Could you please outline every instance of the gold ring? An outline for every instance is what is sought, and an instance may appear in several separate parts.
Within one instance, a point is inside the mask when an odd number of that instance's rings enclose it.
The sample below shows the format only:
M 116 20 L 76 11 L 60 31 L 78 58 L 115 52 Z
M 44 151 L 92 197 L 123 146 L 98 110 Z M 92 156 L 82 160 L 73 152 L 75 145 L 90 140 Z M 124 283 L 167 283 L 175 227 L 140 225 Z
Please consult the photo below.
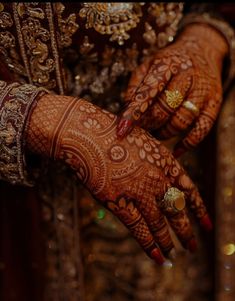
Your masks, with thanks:
M 183 101 L 183 97 L 181 93 L 177 90 L 172 91 L 166 90 L 165 89 L 166 98 L 166 102 L 169 106 L 171 108 L 175 109 L 180 106 L 180 105 Z
M 185 200 L 184 193 L 177 188 L 175 187 L 170 187 L 165 194 L 163 199 L 160 203 L 160 207 L 164 210 L 170 213 L 173 213 L 178 212 L 184 209 L 185 207 Z
M 195 104 L 189 100 L 187 100 L 183 102 L 182 106 L 192 112 L 197 116 L 199 115 L 199 110 Z

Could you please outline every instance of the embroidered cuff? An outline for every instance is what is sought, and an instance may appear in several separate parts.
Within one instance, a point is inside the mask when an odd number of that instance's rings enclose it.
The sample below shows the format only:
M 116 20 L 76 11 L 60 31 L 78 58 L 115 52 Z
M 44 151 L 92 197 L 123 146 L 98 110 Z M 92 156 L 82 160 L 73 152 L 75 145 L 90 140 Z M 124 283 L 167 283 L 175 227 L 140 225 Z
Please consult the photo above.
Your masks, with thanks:
M 27 121 L 31 113 L 33 108 L 36 104 L 36 100 L 45 93 L 49 93 L 45 88 L 39 88 L 29 84 L 22 84 L 16 83 L 8 84 L 4 81 L 0 81 L 0 179 L 7 181 L 13 184 L 17 184 L 29 186 L 33 186 L 33 178 L 27 169 L 24 151 L 25 142 L 24 135 L 24 130 L 27 125 Z

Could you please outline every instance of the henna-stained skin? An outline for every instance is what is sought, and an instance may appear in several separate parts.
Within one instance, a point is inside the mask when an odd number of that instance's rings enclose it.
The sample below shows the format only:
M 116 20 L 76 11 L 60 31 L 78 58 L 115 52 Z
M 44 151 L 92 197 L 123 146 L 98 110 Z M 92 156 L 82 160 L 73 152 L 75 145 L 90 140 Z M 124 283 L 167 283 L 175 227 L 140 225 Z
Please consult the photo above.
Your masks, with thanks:
M 160 209 L 158 202 L 162 200 L 167 189 L 172 186 L 176 187 L 185 193 L 187 204 L 194 212 L 197 218 L 201 221 L 209 216 L 197 189 L 178 162 L 172 155 L 168 149 L 142 129 L 137 127 L 133 129 L 132 133 L 122 140 L 118 140 L 116 132 L 117 117 L 85 100 L 66 96 L 46 95 L 39 99 L 38 103 L 32 114 L 27 131 L 27 146 L 30 151 L 57 160 L 61 160 L 67 164 L 74 170 L 78 177 L 94 196 L 98 200 L 122 221 L 148 255 L 160 264 L 164 262 L 163 255 L 167 256 L 173 247 L 173 243 L 171 239 L 165 216 L 185 248 L 189 249 L 195 240 L 191 225 L 187 213 L 187 208 L 174 215 L 168 215 Z
M 222 101 L 222 78 L 221 80 L 223 61 L 224 57 L 228 54 L 228 46 L 226 41 L 222 35 L 213 28 L 205 24 L 193 24 L 185 27 L 174 43 L 157 52 L 152 60 L 149 59 L 136 69 L 133 73 L 129 83 L 125 98 L 128 104 L 122 113 L 117 128 L 117 135 L 121 138 L 131 131 L 132 127 L 137 124 L 148 130 L 156 130 L 156 138 L 163 139 L 182 134 L 183 138 L 175 148 L 175 155 L 178 156 L 186 150 L 194 147 L 200 143 L 209 132 L 218 114 Z M 189 100 L 198 109 L 199 114 L 189 110 L 182 104 L 178 107 L 173 109 L 166 103 L 166 90 L 171 91 L 179 91 L 182 95 L 185 101 Z

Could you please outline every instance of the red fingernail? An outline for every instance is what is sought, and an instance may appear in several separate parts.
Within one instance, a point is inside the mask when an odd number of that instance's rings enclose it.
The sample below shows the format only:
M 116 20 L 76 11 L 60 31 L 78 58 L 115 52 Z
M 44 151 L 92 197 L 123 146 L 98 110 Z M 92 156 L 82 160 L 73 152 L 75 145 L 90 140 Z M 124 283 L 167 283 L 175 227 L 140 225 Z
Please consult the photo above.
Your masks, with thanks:
M 182 147 L 177 147 L 173 152 L 173 156 L 176 158 L 180 157 L 181 155 L 185 153 L 186 149 Z
M 195 238 L 190 239 L 187 243 L 187 246 L 186 247 L 190 252 L 194 253 L 197 249 L 197 243 Z
M 117 136 L 122 137 L 124 137 L 125 133 L 126 135 L 127 133 L 130 128 L 132 124 L 132 121 L 128 119 L 121 119 L 117 127 Z
M 211 231 L 213 228 L 213 226 L 211 220 L 208 215 L 207 213 L 206 215 L 201 218 L 200 222 L 203 228 L 207 231 Z
M 151 256 L 159 265 L 163 265 L 163 264 L 165 261 L 164 257 L 162 255 L 159 250 L 155 248 L 153 251 L 152 249 Z

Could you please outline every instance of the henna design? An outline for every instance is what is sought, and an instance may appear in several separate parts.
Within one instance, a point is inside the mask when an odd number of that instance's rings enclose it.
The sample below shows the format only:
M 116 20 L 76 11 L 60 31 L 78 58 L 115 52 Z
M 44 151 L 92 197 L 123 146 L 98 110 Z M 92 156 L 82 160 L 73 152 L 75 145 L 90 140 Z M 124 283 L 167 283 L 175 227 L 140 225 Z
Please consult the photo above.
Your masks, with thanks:
M 141 128 L 134 128 L 130 135 L 121 141 L 117 139 L 116 130 L 117 117 L 103 110 L 84 100 L 64 96 L 46 95 L 41 98 L 33 112 L 27 134 L 27 146 L 32 151 L 45 156 L 49 156 L 56 160 L 61 160 L 67 164 L 74 170 L 78 177 L 94 196 L 98 200 L 111 211 L 125 224 L 148 255 L 159 263 L 164 261 L 161 252 L 167 256 L 173 247 L 173 245 L 165 218 L 166 216 L 182 243 L 186 248 L 193 235 L 189 220 L 185 211 L 173 216 L 167 215 L 160 209 L 158 202 L 162 200 L 167 189 L 172 186 L 178 187 L 187 195 L 188 203 L 200 219 L 206 215 L 206 209 L 194 185 L 178 162 L 174 158 L 168 149 Z
M 152 63 L 147 62 L 147 66 L 141 66 L 139 71 L 146 70 L 147 72 L 143 77 L 141 81 L 138 77 L 138 84 L 140 85 L 135 87 L 132 83 L 132 93 L 131 100 L 128 105 L 126 109 L 122 114 L 121 119 L 118 125 L 117 132 L 118 136 L 122 137 L 126 135 L 130 127 L 130 125 L 124 129 L 123 125 L 125 120 L 130 120 L 132 126 L 137 122 L 152 104 L 155 98 L 156 99 L 166 86 L 173 76 L 177 74 L 181 71 L 189 69 L 192 65 L 192 61 L 185 51 L 180 51 L 176 49 L 172 49 L 171 51 L 169 50 L 163 51 L 164 50 L 159 51 L 157 55 L 151 62 Z M 173 47 L 169 46 L 170 49 Z M 148 64 L 150 65 L 148 69 Z
M 195 24 L 186 27 L 179 36 L 177 41 L 164 49 L 157 52 L 154 58 L 143 63 L 134 72 L 127 89 L 125 100 L 127 101 L 127 105 L 121 115 L 117 128 L 117 135 L 122 138 L 129 133 L 134 125 L 138 122 L 144 129 L 155 130 L 157 138 L 164 139 L 184 133 L 185 136 L 176 148 L 186 149 L 194 147 L 203 140 L 210 130 L 216 119 L 222 102 L 222 90 L 221 77 L 223 57 L 228 53 L 228 47 L 223 37 L 211 27 L 204 24 Z M 164 95 L 166 90 L 174 91 L 178 90 L 182 94 L 185 101 L 189 101 L 199 110 L 199 116 L 182 104 L 176 109 L 170 108 Z
M 147 112 L 146 113 L 145 117 L 141 121 L 141 127 L 150 130 L 154 129 L 158 129 L 162 126 L 167 123 L 171 116 L 175 113 L 177 108 L 172 108 L 167 104 L 166 97 L 167 97 L 165 91 L 167 90 L 170 91 L 178 91 L 183 97 L 183 99 L 185 99 L 192 85 L 192 77 L 186 74 L 180 74 L 176 78 L 172 78 L 172 79 L 166 87 L 166 90 L 163 91 L 157 98 L 158 101 L 152 106 L 152 109 Z M 160 134 L 158 131 L 158 135 L 160 136 Z
M 127 198 L 129 197 L 120 196 L 116 200 L 107 202 L 106 207 L 118 217 L 129 229 L 134 237 L 138 241 L 145 251 L 150 257 L 152 252 L 156 247 L 153 237 L 149 229 L 147 224 L 142 215 L 135 205 L 133 200 Z

